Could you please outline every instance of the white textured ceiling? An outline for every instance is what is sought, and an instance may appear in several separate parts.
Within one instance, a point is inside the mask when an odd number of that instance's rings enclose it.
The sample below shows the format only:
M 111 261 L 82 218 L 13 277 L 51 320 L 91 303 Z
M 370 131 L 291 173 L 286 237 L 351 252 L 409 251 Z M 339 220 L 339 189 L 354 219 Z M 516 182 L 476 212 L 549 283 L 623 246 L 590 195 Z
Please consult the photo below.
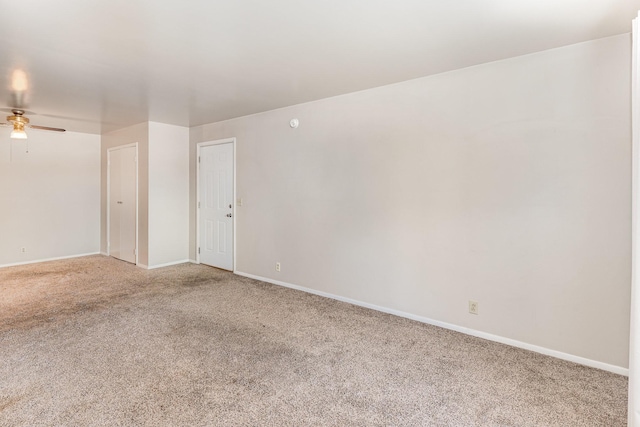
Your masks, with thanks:
M 30 117 L 34 124 L 65 127 L 70 130 L 96 133 L 148 120 L 190 126 L 212 122 L 341 94 L 598 38 L 629 32 L 640 5 L 640 0 L 315 0 L 109 0 L 23 0 L 18 2 L 1 0 L 0 33 L 0 107 L 11 107 L 11 73 L 18 68 L 26 71 L 29 81 L 27 109 L 39 114 Z

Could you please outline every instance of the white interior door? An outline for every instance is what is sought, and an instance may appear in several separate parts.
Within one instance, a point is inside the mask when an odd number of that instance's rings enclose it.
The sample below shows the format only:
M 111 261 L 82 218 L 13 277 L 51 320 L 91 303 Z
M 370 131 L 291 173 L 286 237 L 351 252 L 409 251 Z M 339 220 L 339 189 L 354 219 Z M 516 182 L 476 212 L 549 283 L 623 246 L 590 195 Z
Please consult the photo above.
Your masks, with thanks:
M 137 198 L 137 170 L 136 147 L 130 146 L 109 151 L 109 254 L 114 257 L 132 263 L 136 263 L 136 242 L 137 226 L 136 222 Z
M 200 147 L 198 184 L 199 218 L 199 259 L 201 263 L 228 270 L 233 270 L 233 180 L 234 174 L 233 143 L 228 143 L 213 145 L 208 145 Z

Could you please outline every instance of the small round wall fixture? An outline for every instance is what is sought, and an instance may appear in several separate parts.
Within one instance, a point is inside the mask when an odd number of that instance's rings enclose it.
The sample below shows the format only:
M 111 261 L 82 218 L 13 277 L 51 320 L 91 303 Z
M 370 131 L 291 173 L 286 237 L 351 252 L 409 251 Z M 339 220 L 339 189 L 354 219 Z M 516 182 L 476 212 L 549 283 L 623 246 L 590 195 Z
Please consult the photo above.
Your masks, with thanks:
M 296 118 L 292 119 L 291 118 L 289 125 L 290 123 L 290 127 L 296 129 L 294 128 L 298 128 L 299 124 L 299 120 Z

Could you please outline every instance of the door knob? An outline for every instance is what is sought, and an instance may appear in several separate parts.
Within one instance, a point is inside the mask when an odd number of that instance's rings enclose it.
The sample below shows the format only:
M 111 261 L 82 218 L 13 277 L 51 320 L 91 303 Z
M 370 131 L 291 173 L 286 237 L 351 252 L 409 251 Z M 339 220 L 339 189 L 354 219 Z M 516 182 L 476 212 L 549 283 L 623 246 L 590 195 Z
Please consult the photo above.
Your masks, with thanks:
M 232 214 L 230 213 L 225 216 L 229 217 L 232 217 Z

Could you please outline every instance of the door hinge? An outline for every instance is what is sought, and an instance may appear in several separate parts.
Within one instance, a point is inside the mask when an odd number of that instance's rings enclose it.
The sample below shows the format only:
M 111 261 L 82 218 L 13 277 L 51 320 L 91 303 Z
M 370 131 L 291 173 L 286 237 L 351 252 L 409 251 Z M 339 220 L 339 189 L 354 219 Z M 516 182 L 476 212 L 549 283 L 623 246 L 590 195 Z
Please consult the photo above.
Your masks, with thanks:
M 202 207 L 201 206 L 200 202 L 198 202 L 198 208 Z
M 198 249 L 198 254 L 202 253 L 200 251 L 200 246 Z
M 201 157 L 199 155 L 198 157 L 198 163 L 202 162 L 201 161 Z

